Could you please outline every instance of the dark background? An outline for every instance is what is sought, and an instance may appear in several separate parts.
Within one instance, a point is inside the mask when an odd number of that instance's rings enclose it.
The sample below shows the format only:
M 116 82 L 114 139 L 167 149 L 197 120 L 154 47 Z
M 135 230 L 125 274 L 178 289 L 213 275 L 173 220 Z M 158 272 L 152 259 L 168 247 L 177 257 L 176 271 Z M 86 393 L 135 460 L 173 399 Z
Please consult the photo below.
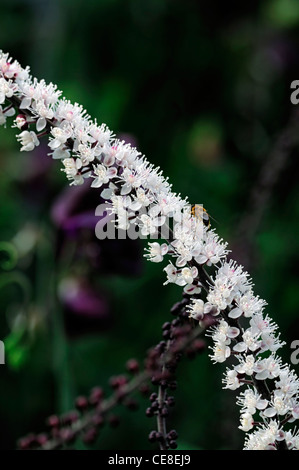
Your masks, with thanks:
M 1 0 L 0 47 L 24 65 L 30 65 L 33 75 L 57 84 L 67 98 L 82 104 L 99 123 L 105 122 L 116 134 L 130 141 L 169 177 L 175 191 L 206 207 L 220 236 L 229 241 L 233 258 L 245 265 L 252 275 L 256 293 L 268 301 L 268 314 L 278 323 L 284 342 L 284 359 L 289 361 L 292 341 L 298 339 L 298 263 L 299 259 L 298 222 L 299 210 L 297 121 L 296 108 L 290 101 L 290 83 L 299 78 L 299 3 L 295 0 L 252 1 L 247 3 L 185 0 L 44 0 Z M 92 223 L 86 223 L 86 215 L 92 215 L 99 201 L 94 192 L 74 189 L 71 197 L 59 163 L 50 161 L 44 144 L 31 153 L 21 154 L 15 139 L 15 129 L 0 130 L 0 225 L 4 262 L 7 250 L 18 253 L 12 266 L 3 265 L 0 280 L 0 331 L 6 350 L 6 365 L 0 367 L 0 423 L 3 431 L 0 444 L 2 449 L 14 449 L 19 437 L 31 431 L 44 431 L 46 416 L 70 409 L 76 396 L 99 384 L 109 391 L 108 377 L 123 372 L 126 360 L 133 356 L 141 360 L 149 347 L 160 340 L 162 323 L 170 319 L 169 309 L 180 298 L 181 288 L 163 284 L 164 278 L 161 266 L 146 262 L 142 254 L 143 242 L 100 242 L 96 240 Z M 237 429 L 239 418 L 234 392 L 220 390 L 224 366 L 211 364 L 207 350 L 194 361 L 183 361 L 178 372 L 177 405 L 168 421 L 179 433 L 179 449 L 242 449 L 244 434 Z M 144 417 L 147 400 L 139 399 L 140 409 L 133 413 L 120 408 L 121 423 L 117 430 L 104 429 L 95 449 L 151 449 L 147 436 L 155 421 Z M 286 130 L 293 115 L 295 132 L 292 136 Z

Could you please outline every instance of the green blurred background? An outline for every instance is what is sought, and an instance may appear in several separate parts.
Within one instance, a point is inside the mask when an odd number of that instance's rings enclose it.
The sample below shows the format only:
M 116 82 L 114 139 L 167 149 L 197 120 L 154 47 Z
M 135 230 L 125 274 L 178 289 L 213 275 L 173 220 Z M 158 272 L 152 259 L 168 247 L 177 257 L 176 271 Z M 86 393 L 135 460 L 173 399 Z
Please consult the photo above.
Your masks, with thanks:
M 297 121 L 295 116 L 295 134 L 291 138 L 284 131 L 297 107 L 290 103 L 290 83 L 299 78 L 299 2 L 295 0 L 272 0 L 244 2 L 229 2 L 181 0 L 1 0 L 0 47 L 25 65 L 29 64 L 33 75 L 55 83 L 71 101 L 80 102 L 99 123 L 104 122 L 119 136 L 130 141 L 170 178 L 175 191 L 206 207 L 220 236 L 229 241 L 233 257 L 251 271 L 256 293 L 268 301 L 268 313 L 279 324 L 284 346 L 284 359 L 289 361 L 292 341 L 299 338 L 298 306 L 299 210 Z M 46 147 L 41 146 L 32 154 L 20 154 L 13 129 L 0 129 L 0 246 L 12 252 L 11 267 L 4 262 L 0 276 L 0 336 L 5 342 L 7 364 L 0 367 L 0 423 L 3 431 L 0 444 L 1 449 L 14 449 L 18 438 L 31 431 L 44 431 L 46 416 L 72 409 L 74 397 L 102 384 L 109 394 L 109 376 L 123 372 L 126 360 L 133 356 L 142 361 L 146 349 L 160 341 L 162 323 L 172 318 L 168 310 L 182 295 L 179 286 L 162 286 L 164 279 L 161 266 L 144 261 L 141 243 L 113 245 L 96 241 L 93 231 L 83 224 L 69 230 L 54 218 L 62 206 L 64 219 L 93 210 L 98 203 L 94 195 L 80 194 L 72 205 L 64 191 L 67 183 L 58 163 L 49 161 Z M 239 421 L 234 392 L 221 390 L 222 365 L 212 366 L 207 351 L 193 361 L 183 360 L 178 371 L 177 404 L 168 422 L 179 432 L 179 449 L 242 449 L 244 434 L 237 429 Z M 143 414 L 149 402 L 141 397 L 139 411 L 116 410 L 122 419 L 117 430 L 104 429 L 95 447 L 101 449 L 151 449 L 146 436 L 156 423 Z M 87 303 L 91 311 L 83 312 Z

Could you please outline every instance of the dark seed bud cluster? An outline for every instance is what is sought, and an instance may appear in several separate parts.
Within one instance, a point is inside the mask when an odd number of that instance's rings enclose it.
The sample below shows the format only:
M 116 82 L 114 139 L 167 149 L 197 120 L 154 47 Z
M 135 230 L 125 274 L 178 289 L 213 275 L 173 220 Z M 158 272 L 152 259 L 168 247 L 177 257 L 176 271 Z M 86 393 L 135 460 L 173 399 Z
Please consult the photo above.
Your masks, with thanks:
M 187 347 L 184 347 L 192 331 L 192 325 L 190 322 L 187 308 L 189 301 L 189 297 L 184 297 L 181 302 L 176 303 L 170 311 L 176 317 L 171 321 L 165 322 L 162 326 L 162 340 L 156 347 L 149 351 L 146 361 L 146 366 L 151 373 L 151 383 L 158 388 L 159 392 L 151 393 L 149 398 L 150 404 L 146 411 L 146 417 L 157 417 L 158 430 L 151 431 L 148 438 L 151 443 L 159 443 L 161 449 L 175 449 L 177 446 L 177 434 L 175 430 L 170 431 L 169 433 L 165 432 L 166 425 L 161 426 L 161 419 L 164 423 L 170 414 L 170 410 L 175 404 L 175 399 L 171 392 L 177 389 L 177 382 L 175 378 L 176 370 L 181 359 L 184 351 L 189 358 L 193 358 L 204 349 L 205 345 L 203 341 L 197 340 L 193 340 Z M 163 428 L 163 433 L 160 432 Z

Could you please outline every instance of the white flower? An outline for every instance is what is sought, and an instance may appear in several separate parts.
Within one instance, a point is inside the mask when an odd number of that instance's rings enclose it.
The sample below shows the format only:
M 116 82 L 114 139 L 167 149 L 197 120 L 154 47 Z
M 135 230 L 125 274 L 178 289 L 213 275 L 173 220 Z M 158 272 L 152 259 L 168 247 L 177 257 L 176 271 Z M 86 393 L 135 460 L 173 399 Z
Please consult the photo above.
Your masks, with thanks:
M 97 142 L 98 147 L 102 148 L 109 143 L 113 135 L 113 133 L 109 130 L 105 124 L 103 124 L 99 126 L 97 124 L 91 123 L 90 123 L 88 127 L 88 132 L 90 136 L 90 142 L 95 143 L 93 142 Z
M 132 194 L 132 198 L 130 200 L 129 208 L 134 211 L 137 211 L 144 207 L 146 207 L 150 205 L 153 201 L 153 197 L 145 190 L 144 189 L 140 187 L 136 189 L 136 194 Z
M 192 245 L 189 247 L 185 245 L 185 244 L 178 240 L 177 240 L 171 244 L 175 247 L 175 250 L 178 255 L 177 259 L 176 264 L 178 267 L 182 267 L 186 265 L 187 263 L 188 262 L 192 260 Z
M 44 100 L 41 100 L 36 102 L 32 113 L 38 117 L 36 124 L 36 128 L 38 132 L 39 132 L 45 128 L 47 124 L 47 119 L 51 120 L 53 118 L 54 114 L 54 113 L 53 109 L 46 105 L 45 106 Z
M 255 376 L 257 380 L 264 380 L 278 377 L 280 372 L 280 361 L 273 355 L 272 355 L 267 358 L 263 359 L 262 359 L 256 362 L 254 370 L 255 370 L 256 374 Z
M 110 142 L 113 136 L 113 133 L 107 128 L 106 124 L 102 124 L 99 126 L 95 123 L 89 123 L 87 129 L 89 136 L 90 136 L 89 141 L 92 143 L 96 143 L 96 147 L 99 155 L 101 151 L 106 146 L 111 149 Z
M 201 291 L 201 286 L 198 284 L 188 284 L 186 285 L 185 285 L 183 290 L 185 294 L 190 295 L 190 296 L 193 295 L 199 294 Z
M 22 93 L 22 97 L 19 109 L 29 109 L 31 105 L 33 99 L 36 95 L 36 87 L 37 81 L 35 81 L 32 84 L 30 80 L 27 84 L 27 82 L 21 84 L 20 88 Z
M 214 233 L 211 229 L 206 232 L 206 238 L 200 254 L 196 257 L 196 261 L 200 264 L 204 264 L 207 263 L 208 265 L 215 264 L 219 263 L 221 259 L 225 257 L 227 253 L 226 246 L 227 248 L 227 243 L 223 243 L 223 241 L 219 239 L 218 235 Z
M 84 143 L 80 143 L 77 147 L 76 152 L 81 159 L 84 165 L 87 165 L 95 159 L 95 150 L 88 144 Z
M 259 333 L 266 332 L 270 332 L 274 333 L 276 331 L 277 327 L 277 326 L 268 316 L 264 316 L 261 312 L 253 314 L 253 315 L 249 322 L 252 330 L 253 331 L 257 332 L 255 333 L 261 332 Z
M 249 354 L 249 355 L 246 356 L 244 360 L 243 357 L 240 361 L 240 364 L 236 365 L 235 368 L 236 371 L 241 374 L 252 375 L 254 374 L 255 368 L 256 365 L 254 356 Z
M 155 208 L 156 212 L 156 215 L 161 214 L 167 216 L 171 215 L 172 214 L 177 210 L 180 205 L 180 202 L 178 196 L 168 191 L 163 191 L 163 190 L 157 194 L 156 201 L 157 203 Z
M 205 307 L 204 309 L 205 304 L 203 300 L 201 299 L 193 299 L 192 301 L 192 305 L 190 306 L 188 310 L 189 312 L 189 317 L 194 319 L 197 320 L 202 320 L 204 317 L 205 311 Z
M 165 285 L 169 283 L 175 283 L 177 279 L 178 275 L 178 272 L 175 266 L 170 262 L 169 263 L 164 269 L 164 272 L 165 270 L 167 277 L 167 281 L 163 283 Z
M 64 169 L 62 169 L 66 174 L 67 178 L 73 182 L 71 184 L 77 185 L 81 185 L 84 181 L 84 178 L 79 172 L 82 166 L 82 163 L 80 159 L 68 158 L 67 158 L 63 160 Z
M 152 242 L 154 243 L 149 243 L 149 248 L 147 249 L 148 253 L 144 255 L 146 258 L 153 262 L 158 263 L 162 261 L 163 261 L 163 257 L 167 254 L 168 250 L 168 246 L 166 243 L 162 244 L 160 244 L 157 242 Z
M 139 218 L 140 222 L 139 221 L 139 225 L 141 228 L 141 233 L 143 236 L 152 235 L 157 233 L 157 228 L 161 226 L 165 223 L 165 217 L 161 217 L 153 218 L 146 214 L 142 214 Z
M 249 412 L 245 412 L 241 414 L 241 419 L 240 417 L 241 424 L 239 427 L 242 431 L 247 432 L 252 429 L 254 425 L 254 421 L 252 416 Z
M 212 337 L 213 341 L 218 342 L 216 341 L 225 342 L 230 345 L 231 339 L 235 338 L 240 334 L 240 330 L 236 327 L 231 327 L 224 319 L 220 320 L 216 326 L 211 328 L 212 332 Z
M 234 347 L 233 350 L 237 352 L 247 352 L 248 350 L 252 352 L 256 351 L 260 346 L 260 342 L 258 340 L 258 336 L 260 335 L 254 335 L 250 329 L 248 329 L 243 333 L 242 338 L 243 336 L 243 341 L 238 342 Z
M 245 317 L 251 317 L 255 314 L 260 313 L 263 311 L 264 307 L 266 304 L 266 302 L 253 294 L 252 290 L 249 290 L 249 291 L 245 293 L 238 298 L 236 299 L 236 303 L 240 312 L 239 317 L 242 313 Z M 236 316 L 234 317 L 231 318 L 236 318 Z
M 4 54 L 1 50 L 0 53 L 0 74 L 7 78 L 11 78 L 15 77 L 16 79 L 20 78 L 24 80 L 28 79 L 28 75 L 27 70 L 24 70 L 16 60 L 12 61 L 12 59 L 10 59 L 8 54 Z
M 21 151 L 32 151 L 40 143 L 34 131 L 23 131 L 17 136 L 17 140 L 21 143 Z
M 176 284 L 180 286 L 184 286 L 187 284 L 193 284 L 193 280 L 197 277 L 198 273 L 198 271 L 196 267 L 189 268 L 185 267 L 180 271 L 176 281 Z
M 212 348 L 213 354 L 210 355 L 212 361 L 216 363 L 217 362 L 221 363 L 224 362 L 230 356 L 231 352 L 230 347 L 225 343 L 227 342 L 217 341 Z
M 242 385 L 239 380 L 238 375 L 239 375 L 236 370 L 227 370 L 225 375 L 223 379 L 223 382 L 225 385 L 224 389 L 236 390 L 237 389 Z
M 137 169 L 138 164 L 136 159 L 140 153 L 136 149 L 132 148 L 130 144 L 126 144 L 123 142 L 115 141 L 111 147 L 111 152 L 112 150 L 116 161 L 121 167 L 125 167 L 133 169 L 133 168 Z M 141 164 L 142 166 L 142 162 L 140 162 Z
M 273 394 L 271 402 L 269 407 L 263 412 L 264 416 L 268 417 L 272 417 L 276 415 L 284 415 L 290 411 L 292 410 L 292 403 L 290 399 L 285 396 L 281 390 L 275 390 Z
M 68 139 L 71 138 L 73 132 L 71 126 L 69 125 L 64 125 L 60 127 L 54 127 L 51 129 L 51 133 L 54 138 L 55 139 L 51 139 L 49 143 L 49 147 L 53 150 L 54 150 L 65 144 Z
M 285 342 L 280 341 L 278 336 L 277 338 L 272 332 L 268 332 L 266 331 L 261 333 L 261 344 L 260 346 L 262 351 L 265 351 L 270 350 L 271 352 L 275 352 L 285 344 Z
M 224 275 L 220 274 L 215 278 L 214 285 L 211 289 L 208 294 L 207 299 L 210 303 L 216 306 L 221 310 L 225 310 L 232 302 L 235 293 L 234 289 L 234 285 L 231 279 Z
M 98 164 L 100 165 L 94 166 L 94 170 L 95 178 L 91 185 L 91 187 L 95 187 L 96 188 L 100 187 L 104 184 L 108 183 L 110 179 L 111 179 L 116 176 L 118 170 L 114 167 L 110 168 L 107 169 L 103 164 Z
M 77 126 L 80 128 L 85 112 L 82 106 L 77 103 L 73 104 L 69 100 L 62 99 L 58 103 L 55 115 L 58 120 L 69 124 L 73 126 Z
M 264 410 L 267 406 L 269 402 L 265 399 L 262 399 L 260 395 L 255 391 L 249 388 L 242 392 L 237 402 L 241 407 L 242 405 L 243 412 L 247 412 L 253 415 L 255 414 L 256 410 Z
M 299 382 L 298 378 L 293 371 L 290 370 L 289 367 L 283 367 L 285 368 L 280 371 L 279 377 L 276 381 L 275 384 L 276 388 L 282 391 L 286 396 L 291 397 L 296 396 L 299 392 Z
M 113 194 L 111 196 L 112 207 L 109 208 L 111 213 L 112 213 L 116 214 L 117 218 L 117 227 L 123 230 L 127 230 L 130 226 L 130 222 L 129 218 L 130 214 L 127 212 L 126 205 L 125 197 Z
M 131 192 L 133 188 L 137 188 L 141 186 L 144 181 L 143 177 L 138 174 L 137 172 L 128 168 L 124 168 L 123 172 L 120 177 L 123 183 L 122 185 L 121 192 L 122 195 L 126 195 L 130 193 Z

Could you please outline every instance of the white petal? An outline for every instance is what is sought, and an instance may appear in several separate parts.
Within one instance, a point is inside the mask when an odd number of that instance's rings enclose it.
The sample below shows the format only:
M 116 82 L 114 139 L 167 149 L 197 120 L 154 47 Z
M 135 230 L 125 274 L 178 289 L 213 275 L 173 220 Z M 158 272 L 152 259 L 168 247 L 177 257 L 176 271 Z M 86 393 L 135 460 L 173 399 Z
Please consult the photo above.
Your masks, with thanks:
M 133 187 L 129 184 L 124 184 L 122 187 L 121 191 L 121 195 L 126 195 L 130 193 L 132 188 Z
M 49 146 L 52 150 L 57 149 L 63 144 L 57 139 L 54 139 L 50 141 L 48 145 L 49 145 Z
M 27 151 L 29 152 L 33 150 L 34 148 L 34 143 L 32 142 L 30 143 L 29 143 L 21 148 L 21 151 Z
M 52 158 L 55 159 L 62 159 L 69 158 L 70 154 L 68 150 L 64 149 L 64 150 L 59 148 L 53 151 Z
M 168 245 L 165 243 L 161 245 L 161 254 L 164 256 L 168 251 Z
M 101 193 L 101 197 L 105 200 L 110 200 L 113 195 L 114 195 L 114 191 L 110 188 L 105 188 Z
M 268 409 L 264 410 L 263 414 L 267 417 L 269 417 L 269 418 L 274 416 L 276 415 L 276 411 L 275 408 L 266 408 Z
M 240 317 L 242 315 L 242 311 L 239 307 L 233 309 L 228 313 L 228 317 L 235 319 L 236 318 Z
M 180 286 L 184 286 L 189 283 L 182 277 L 179 277 L 176 281 L 175 283 Z
M 27 97 L 26 97 L 24 98 L 23 98 L 19 107 L 21 109 L 25 109 L 29 107 L 31 103 L 31 98 Z
M 157 263 L 161 262 L 163 261 L 163 257 L 159 255 L 154 256 L 156 257 L 150 259 L 150 261 Z
M 137 210 L 141 209 L 142 205 L 139 201 L 136 200 L 134 201 L 129 204 L 129 208 L 133 211 L 139 211 Z
M 194 294 L 199 294 L 201 292 L 201 288 L 197 286 L 190 284 L 189 284 L 184 287 L 184 292 L 189 295 Z
M 99 188 L 103 185 L 102 181 L 98 178 L 96 178 L 96 180 L 95 178 L 91 184 L 91 187 L 98 188 Z
M 115 168 L 109 168 L 107 172 L 107 176 L 110 178 L 114 178 L 112 177 L 116 176 L 117 172 L 117 169 Z
M 191 270 L 192 277 L 194 278 L 198 275 L 198 271 L 196 267 L 192 267 Z
M 228 333 L 228 337 L 230 338 L 234 338 L 238 336 L 240 332 L 240 330 L 239 329 L 235 327 L 231 327 L 230 329 L 229 327 Z
M 207 259 L 208 258 L 204 255 L 199 255 L 196 259 L 196 260 L 199 264 L 203 264 L 206 263 Z
M 177 259 L 176 264 L 177 265 L 175 266 L 182 267 L 186 265 L 186 260 L 183 256 L 179 256 Z
M 256 404 L 256 408 L 260 410 L 265 409 L 269 402 L 267 401 L 269 400 L 263 399 L 259 399 Z
M 238 352 L 242 352 L 246 351 L 247 347 L 245 343 L 243 342 L 236 344 L 233 348 L 234 351 Z
M 106 166 L 110 166 L 114 164 L 115 160 L 114 156 L 106 155 L 105 156 L 103 162 L 105 165 Z
M 39 117 L 36 123 L 36 128 L 38 132 L 39 132 L 45 128 L 47 123 L 46 119 L 43 117 Z
M 10 110 L 5 111 L 5 116 L 10 117 L 14 115 L 15 113 L 15 109 L 13 108 L 8 109 Z
M 82 168 L 82 160 L 80 158 L 76 158 L 75 163 L 76 168 L 78 169 Z
M 263 370 L 265 371 L 258 372 L 255 377 L 258 380 L 264 380 L 268 378 L 268 372 L 267 370 Z
M 158 217 L 155 219 L 153 221 L 154 226 L 161 226 L 165 223 L 166 219 L 166 217 L 164 216 L 160 216 L 162 217 Z

